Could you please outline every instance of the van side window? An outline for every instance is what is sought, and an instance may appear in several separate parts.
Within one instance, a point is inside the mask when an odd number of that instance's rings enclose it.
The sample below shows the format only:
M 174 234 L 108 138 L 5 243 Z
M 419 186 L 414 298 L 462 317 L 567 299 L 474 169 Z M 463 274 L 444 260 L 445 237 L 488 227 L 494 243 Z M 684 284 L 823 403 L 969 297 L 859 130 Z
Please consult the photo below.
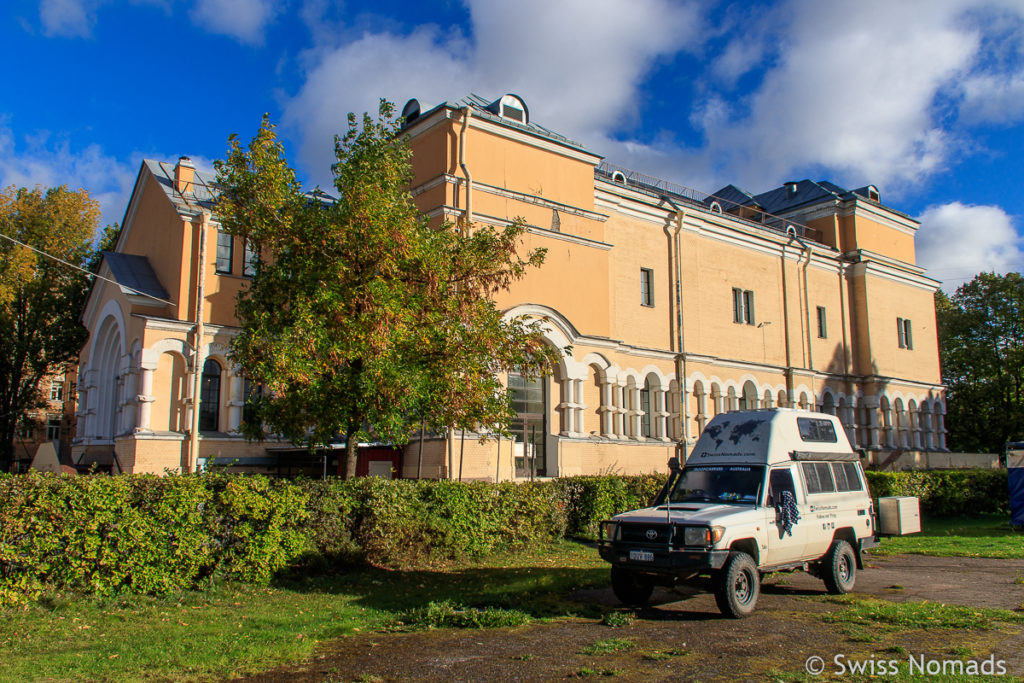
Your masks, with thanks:
M 829 420 L 824 419 L 808 418 L 798 417 L 797 422 L 801 439 L 806 442 L 818 442 L 835 443 L 838 441 L 836 432 L 833 423 Z
M 850 491 L 858 491 L 863 489 L 863 485 L 860 478 L 856 464 L 851 462 L 838 462 L 832 464 L 832 470 L 835 480 L 836 490 L 841 492 Z
M 808 494 L 823 493 L 830 493 L 836 491 L 829 463 L 821 463 L 805 462 L 801 464 Z
M 770 469 L 767 505 L 772 506 L 780 503 L 782 491 L 790 491 L 796 497 L 795 486 L 790 468 Z

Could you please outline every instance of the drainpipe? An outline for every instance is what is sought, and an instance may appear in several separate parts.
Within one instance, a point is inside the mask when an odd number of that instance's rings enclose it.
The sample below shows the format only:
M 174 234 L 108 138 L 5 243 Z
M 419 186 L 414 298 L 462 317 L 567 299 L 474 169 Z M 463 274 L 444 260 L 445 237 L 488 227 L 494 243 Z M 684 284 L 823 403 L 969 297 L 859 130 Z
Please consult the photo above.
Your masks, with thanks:
M 465 138 L 472 112 L 471 108 L 467 106 L 461 109 L 463 115 L 462 126 L 459 135 L 459 164 L 466 181 L 466 189 L 465 194 L 466 198 L 463 231 L 464 236 L 468 234 L 469 227 L 473 220 L 472 201 L 472 195 L 473 183 L 472 176 L 466 164 L 466 156 L 465 151 L 466 147 Z
M 194 472 L 198 462 L 199 430 L 199 415 L 202 369 L 202 350 L 204 334 L 204 296 L 206 265 L 206 238 L 210 215 L 207 211 L 202 211 L 200 215 L 198 274 L 196 295 L 195 324 L 194 331 L 192 413 L 191 417 L 190 440 L 186 472 Z
M 681 234 L 685 212 L 666 195 L 662 195 L 661 199 L 671 206 L 675 213 L 676 225 L 672 239 L 673 258 L 675 266 L 676 326 L 676 372 L 680 392 L 682 440 L 677 442 L 677 452 L 676 459 L 680 464 L 685 462 L 689 431 L 688 402 L 686 398 L 686 359 L 684 345 L 682 305 L 681 274 Z M 667 235 L 669 230 L 666 225 L 665 231 Z
M 782 272 L 783 304 L 783 315 L 786 369 L 785 375 L 786 387 L 787 407 L 793 406 L 793 373 L 788 306 L 788 295 L 786 253 L 788 243 L 782 246 L 781 268 Z
M 798 236 L 795 230 L 789 234 L 791 241 L 795 241 L 805 250 L 805 257 L 803 262 L 802 285 L 802 292 L 805 333 L 803 342 L 806 346 L 807 354 L 806 358 L 808 369 L 813 370 L 812 344 L 809 313 L 809 306 L 807 276 L 807 272 L 812 253 L 811 247 Z M 787 325 L 787 363 L 788 367 L 787 388 L 788 400 L 792 403 L 791 387 L 792 383 L 792 367 L 790 362 L 788 348 L 788 323 Z M 785 282 L 785 269 L 784 271 L 784 284 Z

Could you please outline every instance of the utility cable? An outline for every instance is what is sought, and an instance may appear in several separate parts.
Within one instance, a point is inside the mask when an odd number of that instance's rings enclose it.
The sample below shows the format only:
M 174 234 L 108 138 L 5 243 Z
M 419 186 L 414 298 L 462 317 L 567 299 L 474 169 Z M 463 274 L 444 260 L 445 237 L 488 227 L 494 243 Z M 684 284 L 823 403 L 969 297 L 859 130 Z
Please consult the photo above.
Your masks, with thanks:
M 99 279 L 129 290 L 130 293 L 147 298 L 152 299 L 166 305 L 173 305 L 172 302 L 165 300 L 150 294 L 124 285 L 110 278 L 105 277 L 34 247 L 4 233 L 0 232 L 0 237 L 8 240 L 18 245 L 26 248 L 40 255 L 58 262 L 73 269 L 77 270 L 83 273 L 88 277 Z

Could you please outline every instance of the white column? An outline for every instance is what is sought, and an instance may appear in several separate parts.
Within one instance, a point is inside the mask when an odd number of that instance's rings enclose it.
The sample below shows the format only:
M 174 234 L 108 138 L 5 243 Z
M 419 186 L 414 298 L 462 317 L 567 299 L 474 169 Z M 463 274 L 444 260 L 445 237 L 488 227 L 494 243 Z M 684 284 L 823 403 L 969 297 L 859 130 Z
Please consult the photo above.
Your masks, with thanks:
M 866 409 L 868 420 L 866 427 L 868 434 L 868 448 L 877 449 L 880 447 L 879 420 L 879 412 L 877 399 L 874 397 L 866 397 L 861 400 Z
M 935 416 L 936 432 L 938 439 L 938 449 L 942 451 L 948 451 L 946 443 L 946 430 L 944 424 L 944 414 L 936 411 Z
M 583 380 L 578 379 L 569 380 L 574 388 L 575 400 L 576 404 L 572 419 L 572 429 L 578 436 L 584 436 L 584 417 L 586 407 L 583 400 Z
M 639 387 L 626 388 L 629 397 L 628 404 L 629 434 L 634 440 L 643 440 L 641 425 L 642 419 L 642 407 L 640 403 L 640 391 Z
M 600 383 L 601 397 L 601 404 L 598 410 L 601 417 L 602 435 L 611 438 L 615 437 L 615 410 L 613 398 L 613 386 L 611 382 L 603 378 Z
M 615 436 L 620 439 L 626 438 L 627 434 L 626 429 L 627 425 L 626 420 L 626 395 L 624 386 L 616 384 L 613 388 L 613 392 L 615 403 Z
M 244 380 L 241 367 L 235 365 L 229 373 L 228 416 L 228 433 L 238 433 L 242 417 L 243 408 L 245 403 L 245 397 L 243 396 Z
M 151 408 L 156 399 L 153 395 L 153 374 L 156 369 L 156 364 L 141 363 L 139 370 L 138 393 L 136 397 L 138 408 L 138 419 L 134 432 L 151 432 Z

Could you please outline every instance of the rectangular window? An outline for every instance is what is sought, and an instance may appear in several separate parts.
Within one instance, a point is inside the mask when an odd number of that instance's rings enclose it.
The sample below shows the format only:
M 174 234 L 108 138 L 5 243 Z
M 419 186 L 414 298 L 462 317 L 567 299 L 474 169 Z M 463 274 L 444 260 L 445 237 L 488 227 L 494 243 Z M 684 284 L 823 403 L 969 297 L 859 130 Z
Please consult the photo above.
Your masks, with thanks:
M 858 472 L 857 465 L 852 462 L 845 462 L 841 463 L 831 463 L 837 491 L 842 492 L 862 490 L 863 487 Z
M 58 416 L 52 416 L 48 418 L 46 432 L 46 439 L 49 441 L 59 441 L 61 434 L 61 418 Z
M 733 300 L 734 323 L 754 325 L 754 293 L 749 290 L 743 290 L 739 288 L 732 288 Z
M 821 338 L 827 338 L 827 328 L 826 309 L 822 306 L 817 306 L 817 315 L 818 337 Z
M 255 249 L 253 249 L 249 241 L 245 239 L 244 246 L 243 271 L 243 276 L 247 277 L 251 277 L 255 275 L 255 270 L 257 257 L 257 253 Z
M 913 349 L 912 334 L 912 323 L 909 319 L 897 318 L 898 338 L 898 342 L 899 348 Z
M 63 401 L 63 389 L 64 385 L 63 381 L 53 380 L 50 387 L 50 401 Z
M 832 471 L 829 463 L 819 462 L 805 462 L 801 464 L 802 470 L 806 484 L 808 494 L 825 493 L 830 493 L 835 491 L 835 487 L 832 476 Z
M 233 251 L 233 236 L 227 233 L 222 230 L 218 230 L 217 237 L 216 268 L 217 273 L 232 273 Z
M 797 417 L 797 422 L 801 440 L 807 442 L 837 443 L 837 435 L 832 422 L 826 419 Z
M 641 286 L 641 305 L 647 307 L 654 307 L 653 294 L 653 270 L 648 268 L 640 268 Z

